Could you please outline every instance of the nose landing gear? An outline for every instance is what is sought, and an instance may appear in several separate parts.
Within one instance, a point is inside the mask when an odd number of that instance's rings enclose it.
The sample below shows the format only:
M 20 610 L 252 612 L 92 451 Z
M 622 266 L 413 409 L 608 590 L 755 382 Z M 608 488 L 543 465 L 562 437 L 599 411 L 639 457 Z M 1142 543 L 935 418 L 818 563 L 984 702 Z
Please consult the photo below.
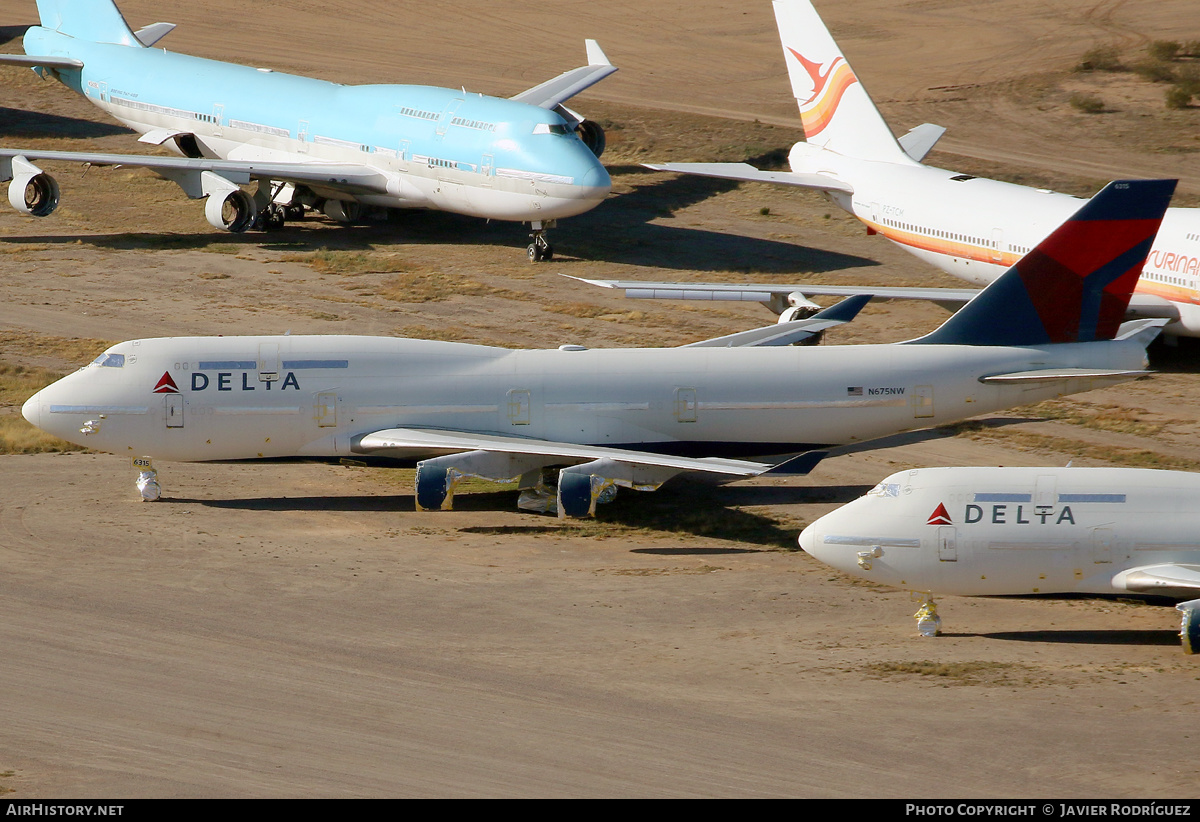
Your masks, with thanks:
M 554 227 L 555 221 L 533 221 L 531 225 L 532 231 L 530 235 L 532 241 L 527 249 L 528 259 L 533 263 L 553 260 L 553 249 L 546 237 L 546 232 L 549 228 Z

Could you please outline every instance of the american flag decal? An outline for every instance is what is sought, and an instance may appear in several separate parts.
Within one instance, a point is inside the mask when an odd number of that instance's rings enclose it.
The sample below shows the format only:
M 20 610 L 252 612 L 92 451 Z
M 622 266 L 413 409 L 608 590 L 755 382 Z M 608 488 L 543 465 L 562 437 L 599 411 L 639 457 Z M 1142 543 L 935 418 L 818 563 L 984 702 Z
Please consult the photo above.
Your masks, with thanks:
M 863 387 L 859 386 L 854 387 L 847 387 L 847 395 L 854 397 L 859 397 L 863 396 Z

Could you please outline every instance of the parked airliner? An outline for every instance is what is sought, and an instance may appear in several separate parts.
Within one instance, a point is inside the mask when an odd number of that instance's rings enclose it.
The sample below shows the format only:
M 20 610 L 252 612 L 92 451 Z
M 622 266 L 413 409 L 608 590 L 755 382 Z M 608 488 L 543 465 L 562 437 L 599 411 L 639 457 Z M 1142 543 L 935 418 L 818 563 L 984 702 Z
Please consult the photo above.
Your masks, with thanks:
M 921 162 L 946 129 L 927 123 L 896 139 L 809 0 L 774 0 L 774 8 L 791 86 L 799 107 L 805 140 L 794 144 L 789 155 L 790 172 L 758 170 L 746 163 L 656 163 L 650 168 L 729 179 L 798 186 L 827 192 L 831 201 L 863 222 L 868 228 L 938 268 L 977 285 L 985 285 L 1004 272 L 1080 206 L 1080 198 L 931 167 Z M 1130 306 L 1130 317 L 1167 317 L 1166 335 L 1200 336 L 1200 208 L 1169 208 Z M 796 293 L 794 304 L 802 303 L 804 295 L 824 292 L 783 285 L 773 287 L 774 293 Z M 917 288 L 890 296 L 928 298 Z M 960 300 L 961 292 L 940 299 L 951 304 Z M 685 287 L 698 296 L 700 289 L 689 284 Z M 848 286 L 839 293 L 854 293 Z
M 553 257 L 545 232 L 558 219 L 587 212 L 607 197 L 612 183 L 598 159 L 604 147 L 603 128 L 566 107 L 563 102 L 616 71 L 595 41 L 587 41 L 588 63 L 506 100 L 457 89 L 404 85 L 346 85 L 167 52 L 154 46 L 175 26 L 159 22 L 133 32 L 111 0 L 36 0 L 42 25 L 29 28 L 23 39 L 25 55 L 0 55 L 0 65 L 30 66 L 43 77 L 53 77 L 141 135 L 140 142 L 163 146 L 182 157 L 172 157 L 0 148 L 0 181 L 9 181 L 9 203 L 23 214 L 44 218 L 57 208 L 61 192 L 56 180 L 34 163 L 53 160 L 147 168 L 177 183 L 190 198 L 207 197 L 205 216 L 214 227 L 238 233 L 252 227 L 275 228 L 311 207 L 340 222 L 355 221 L 369 207 L 436 209 L 485 218 L 530 223 L 534 234 L 527 253 L 533 262 Z
M 1103 594 L 1130 593 L 1185 600 L 1176 606 L 1183 614 L 1181 635 L 1186 653 L 1200 652 L 1200 475 L 1185 472 L 1124 468 L 1075 468 L 982 467 L 978 468 L 927 468 L 902 471 L 889 476 L 862 497 L 816 520 L 800 534 L 800 547 L 819 560 L 857 577 L 926 594 L 920 618 L 938 620 L 932 595 L 970 596 L 1080 593 Z
M 863 441 L 1086 390 L 1146 375 L 1146 347 L 1165 321 L 1150 319 L 1120 323 L 1174 186 L 1174 181 L 1113 182 L 1021 261 L 932 333 L 907 342 L 881 345 L 798 347 L 789 344 L 854 316 L 867 300 L 856 296 L 813 317 L 676 348 L 588 350 L 576 344 L 548 350 L 517 350 L 459 343 L 377 337 L 319 336 L 200 337 L 134 340 L 113 346 L 90 365 L 42 390 L 23 405 L 25 419 L 54 435 L 97 449 L 146 459 L 193 461 L 293 458 L 416 461 L 416 503 L 423 510 L 449 507 L 456 482 L 465 475 L 519 482 L 525 508 L 556 508 L 561 516 L 588 516 L 619 487 L 652 490 L 680 472 L 695 471 L 729 479 L 775 472 L 807 472 L 828 445 Z

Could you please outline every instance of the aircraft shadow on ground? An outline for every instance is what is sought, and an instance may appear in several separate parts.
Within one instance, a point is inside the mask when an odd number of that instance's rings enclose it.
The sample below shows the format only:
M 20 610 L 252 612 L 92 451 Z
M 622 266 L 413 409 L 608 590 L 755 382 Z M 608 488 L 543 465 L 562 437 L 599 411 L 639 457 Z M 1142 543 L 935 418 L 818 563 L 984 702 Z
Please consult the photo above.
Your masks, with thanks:
M 195 504 L 216 509 L 285 512 L 323 511 L 350 512 L 411 512 L 416 510 L 412 495 L 394 495 L 317 496 L 309 497 L 269 497 L 225 499 L 217 500 L 162 496 L 159 501 L 166 503 Z
M 807 247 L 790 242 L 760 239 L 704 229 L 665 225 L 658 221 L 674 218 L 676 212 L 737 187 L 734 181 L 683 175 L 665 179 L 645 179 L 654 172 L 636 167 L 609 167 L 612 173 L 628 175 L 623 181 L 634 185 L 634 190 L 611 198 L 592 212 L 562 224 L 556 233 L 556 244 L 565 253 L 587 260 L 703 271 L 742 271 L 772 274 L 807 273 L 880 265 L 873 259 Z
M 746 485 L 725 487 L 719 490 L 720 501 L 726 505 L 749 506 L 764 506 L 815 503 L 843 503 L 852 501 L 866 494 L 873 486 L 869 485 L 823 486 L 769 486 Z
M 26 31 L 35 24 L 25 24 L 23 25 L 10 25 L 0 26 L 0 46 L 16 40 L 22 39 Z
M 629 193 L 611 198 L 589 213 L 562 222 L 548 235 L 556 250 L 555 260 L 569 269 L 571 262 L 607 262 L 692 271 L 740 271 L 776 275 L 790 275 L 879 265 L 872 259 L 778 241 L 733 235 L 707 229 L 664 225 L 652 221 L 737 185 L 733 182 L 694 177 L 680 177 L 647 182 Z M 521 255 L 528 240 L 528 227 L 518 223 L 485 220 L 443 212 L 416 210 L 393 210 L 387 220 L 350 225 L 336 224 L 315 215 L 288 224 L 279 232 L 230 234 L 215 229 L 196 233 L 161 233 L 75 234 L 54 236 L 52 217 L 47 218 L 45 234 L 3 237 L 0 242 L 91 245 L 122 250 L 198 249 L 221 245 L 253 245 L 292 253 L 325 249 L 369 251 L 391 244 L 403 246 L 450 244 L 508 248 Z M 43 132 L 57 128 L 79 137 L 81 128 L 94 129 L 87 137 L 128 132 L 126 128 L 46 115 L 28 115 L 45 119 L 26 128 Z M 0 137 L 14 133 L 3 118 L 11 110 L 0 109 Z M 65 184 L 63 202 L 70 202 L 70 185 Z
M 127 135 L 132 137 L 136 134 L 125 126 L 45 113 L 0 107 L 0 139 L 37 139 L 50 137 L 71 138 L 100 138 L 118 135 Z
M 1002 632 L 975 634 L 958 634 L 946 633 L 942 635 L 965 637 L 970 636 L 1009 641 L 1032 642 L 1052 644 L 1105 645 L 1138 646 L 1178 646 L 1180 642 L 1178 631 L 1162 630 L 1139 630 L 1113 629 L 1111 630 L 1039 630 Z
M 795 551 L 799 528 L 791 524 L 782 524 L 769 517 L 730 506 L 745 504 L 773 504 L 757 495 L 758 503 L 738 501 L 746 496 L 743 491 L 778 491 L 799 490 L 826 495 L 830 489 L 739 489 L 682 483 L 677 486 L 668 485 L 653 494 L 623 491 L 612 504 L 598 506 L 596 520 L 558 520 L 551 515 L 528 513 L 529 525 L 474 526 L 458 529 L 468 533 L 560 533 L 571 528 L 599 528 L 599 536 L 607 524 L 646 532 L 671 532 L 682 535 L 729 540 Z M 166 504 L 191 504 L 222 510 L 289 512 L 416 512 L 412 494 L 378 495 L 276 497 L 248 497 L 225 499 L 204 499 L 164 496 L 159 500 Z M 517 499 L 516 490 L 460 493 L 454 497 L 454 510 L 461 512 L 514 512 Z M 844 489 L 848 500 L 860 489 Z M 432 524 L 436 522 L 438 512 L 428 512 Z

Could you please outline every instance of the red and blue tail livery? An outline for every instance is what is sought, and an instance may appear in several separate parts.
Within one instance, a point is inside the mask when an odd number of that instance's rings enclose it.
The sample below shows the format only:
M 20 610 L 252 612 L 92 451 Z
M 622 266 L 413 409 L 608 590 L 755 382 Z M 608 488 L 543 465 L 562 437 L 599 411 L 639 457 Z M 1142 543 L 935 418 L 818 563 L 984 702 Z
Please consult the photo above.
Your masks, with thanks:
M 1176 180 L 1113 181 L 1079 209 L 1076 213 L 934 332 L 911 342 L 923 344 L 948 344 L 1022 346 L 1107 340 L 1115 338 L 1176 185 Z

